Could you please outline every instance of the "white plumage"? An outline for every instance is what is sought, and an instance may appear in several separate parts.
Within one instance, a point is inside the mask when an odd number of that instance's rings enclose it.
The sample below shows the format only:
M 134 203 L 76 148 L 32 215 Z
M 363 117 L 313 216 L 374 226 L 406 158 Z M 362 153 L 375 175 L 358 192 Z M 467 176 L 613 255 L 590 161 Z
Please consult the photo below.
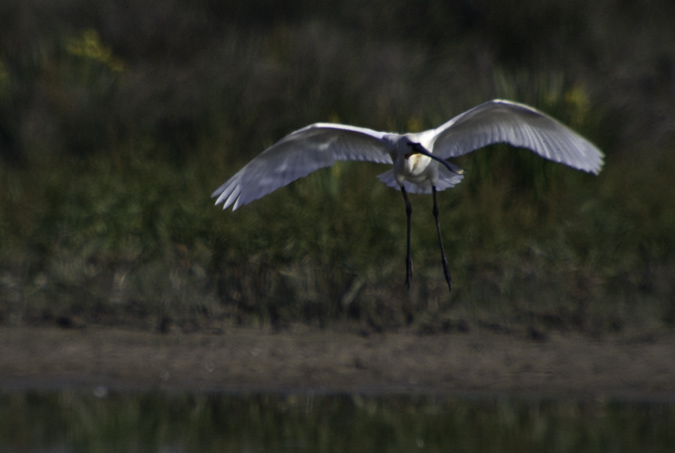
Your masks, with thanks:
M 218 204 L 223 203 L 223 209 L 231 206 L 235 210 L 321 168 L 327 167 L 340 160 L 367 161 L 393 165 L 392 169 L 377 177 L 389 187 L 401 190 L 406 202 L 409 226 L 410 208 L 406 193 L 434 193 L 434 213 L 439 234 L 436 200 L 436 192 L 453 187 L 462 180 L 462 170 L 445 159 L 463 155 L 490 144 L 503 143 L 529 149 L 544 158 L 597 175 L 602 168 L 604 155 L 596 146 L 558 121 L 529 106 L 505 100 L 492 100 L 459 115 L 437 128 L 421 132 L 402 134 L 376 131 L 371 129 L 339 124 L 316 123 L 293 132 L 270 147 L 246 165 L 212 194 Z M 407 284 L 412 272 L 409 248 L 409 231 L 408 227 Z M 441 243 L 446 279 L 450 287 L 450 279 Z

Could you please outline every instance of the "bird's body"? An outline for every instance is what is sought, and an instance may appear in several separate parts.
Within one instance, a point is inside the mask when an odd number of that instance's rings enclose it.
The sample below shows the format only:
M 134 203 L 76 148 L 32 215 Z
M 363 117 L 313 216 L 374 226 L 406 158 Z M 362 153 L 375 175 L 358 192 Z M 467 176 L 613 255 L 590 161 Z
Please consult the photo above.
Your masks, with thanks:
M 601 170 L 604 155 L 593 144 L 552 118 L 528 106 L 504 100 L 495 100 L 480 105 L 456 117 L 437 128 L 421 132 L 404 134 L 381 132 L 366 128 L 330 123 L 317 123 L 298 130 L 283 138 L 255 158 L 215 191 L 212 196 L 217 197 L 216 204 L 223 203 L 223 210 L 231 205 L 234 210 L 321 168 L 327 167 L 340 160 L 368 161 L 386 164 L 393 164 L 393 168 L 378 176 L 383 183 L 402 192 L 406 205 L 408 225 L 408 245 L 406 283 L 410 283 L 412 268 L 410 253 L 410 219 L 411 207 L 406 193 L 432 193 L 434 197 L 434 211 L 444 267 L 446 281 L 450 287 L 450 278 L 441 239 L 436 198 L 436 192 L 453 187 L 461 181 L 463 170 L 445 159 L 460 156 L 493 143 L 507 143 L 513 146 L 527 148 L 545 158 L 595 175 Z

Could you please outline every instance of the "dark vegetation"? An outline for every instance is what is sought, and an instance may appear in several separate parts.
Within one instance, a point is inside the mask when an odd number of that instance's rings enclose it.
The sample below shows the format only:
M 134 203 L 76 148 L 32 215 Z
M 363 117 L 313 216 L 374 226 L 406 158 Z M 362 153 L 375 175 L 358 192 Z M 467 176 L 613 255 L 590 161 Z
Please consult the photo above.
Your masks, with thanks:
M 530 333 L 535 340 L 551 329 L 594 333 L 660 332 L 675 326 L 675 26 L 675 4 L 668 0 L 641 1 L 461 2 L 392 0 L 369 2 L 162 0 L 145 1 L 5 0 L 0 5 L 0 325 L 58 323 L 66 327 L 98 323 L 165 329 L 175 325 L 184 329 L 221 328 L 231 323 L 282 325 L 296 321 L 322 325 L 345 323 L 378 330 L 408 327 L 427 333 L 483 328 Z M 315 174 L 233 213 L 214 208 L 208 194 L 250 159 L 290 131 L 315 121 L 337 121 L 385 130 L 430 129 L 470 107 L 497 96 L 532 104 L 579 130 L 607 153 L 605 169 L 598 178 L 533 158 L 527 151 L 495 146 L 459 160 L 468 176 L 459 187 L 440 196 L 445 239 L 455 286 L 450 295 L 442 278 L 429 197 L 413 197 L 414 284 L 409 292 L 404 287 L 405 213 L 400 195 L 374 179 L 384 166 L 344 163 Z
M 276 395 L 189 394 L 176 392 L 112 393 L 101 399 L 90 392 L 68 391 L 54 394 L 36 392 L 0 394 L 0 444 L 9 451 L 67 448 L 74 451 L 189 451 L 212 452 L 251 451 L 341 452 L 364 449 L 392 452 L 427 451 L 491 451 L 495 452 L 530 451 L 586 453 L 608 451 L 635 451 L 670 452 L 675 438 L 672 428 L 675 416 L 672 406 L 664 402 L 560 401 L 495 399 L 491 400 L 450 398 L 419 395 L 382 397 L 353 395 Z

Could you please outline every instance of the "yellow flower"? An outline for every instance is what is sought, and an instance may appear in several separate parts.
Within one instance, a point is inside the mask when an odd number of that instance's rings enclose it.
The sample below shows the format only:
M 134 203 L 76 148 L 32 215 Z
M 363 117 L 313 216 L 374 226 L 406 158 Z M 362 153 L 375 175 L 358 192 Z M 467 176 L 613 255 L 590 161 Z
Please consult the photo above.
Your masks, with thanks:
M 101 42 L 98 33 L 92 29 L 84 30 L 81 37 L 72 39 L 67 43 L 66 50 L 70 53 L 74 55 L 95 60 L 105 64 L 111 71 L 118 72 L 124 71 L 125 67 L 124 62 L 119 58 L 113 55 L 111 48 Z

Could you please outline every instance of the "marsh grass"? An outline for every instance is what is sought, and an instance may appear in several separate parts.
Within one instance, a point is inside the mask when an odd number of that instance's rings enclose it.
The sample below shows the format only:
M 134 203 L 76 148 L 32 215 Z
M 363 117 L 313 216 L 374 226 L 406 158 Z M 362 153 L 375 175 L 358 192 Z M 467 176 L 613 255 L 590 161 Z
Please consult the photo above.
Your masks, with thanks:
M 379 330 L 409 328 L 432 332 L 481 327 L 519 332 L 577 330 L 599 335 L 615 332 L 657 332 L 675 325 L 674 251 L 675 211 L 673 136 L 658 116 L 673 111 L 663 96 L 673 90 L 666 61 L 675 54 L 670 40 L 640 35 L 639 48 L 627 48 L 621 58 L 641 58 L 642 66 L 609 75 L 604 67 L 626 68 L 612 47 L 624 21 L 619 13 L 606 17 L 589 7 L 581 14 L 563 7 L 537 10 L 545 20 L 562 13 L 577 32 L 591 36 L 581 52 L 558 46 L 559 54 L 549 55 L 537 47 L 512 48 L 532 56 L 534 64 L 515 64 L 508 52 L 485 45 L 497 37 L 479 32 L 486 24 L 478 21 L 476 34 L 440 38 L 433 33 L 404 39 L 391 29 L 369 34 L 348 24 L 369 23 L 368 14 L 356 21 L 344 10 L 330 24 L 309 5 L 292 20 L 254 22 L 244 9 L 208 19 L 199 8 L 172 2 L 164 18 L 135 12 L 166 32 L 144 40 L 141 28 L 134 46 L 104 13 L 89 23 L 79 23 L 67 14 L 83 6 L 63 3 L 60 24 L 26 42 L 22 52 L 3 46 L 0 119 L 15 115 L 24 121 L 2 123 L 22 148 L 24 164 L 0 166 L 0 324 L 53 323 L 76 327 L 94 323 L 133 325 L 143 328 L 221 329 L 232 323 L 281 326 L 298 321 L 323 326 L 346 321 L 362 328 Z M 318 172 L 233 213 L 214 208 L 208 194 L 253 157 L 288 132 L 315 121 L 338 121 L 389 130 L 427 129 L 484 100 L 499 96 L 535 105 L 588 136 L 607 152 L 606 167 L 598 178 L 547 162 L 524 151 L 497 145 L 457 160 L 467 170 L 463 184 L 440 195 L 444 239 L 455 286 L 450 295 L 443 280 L 429 197 L 413 196 L 414 284 L 409 292 L 404 287 L 405 215 L 401 196 L 375 179 L 386 167 L 345 162 Z M 173 25 L 191 30 L 197 50 L 168 32 Z M 522 42 L 504 21 L 500 44 Z M 646 9 L 644 20 L 665 33 L 673 32 Z M 549 39 L 568 35 L 569 30 L 553 28 Z M 587 55 L 605 54 L 602 65 Z M 19 38 L 28 31 L 7 28 Z

